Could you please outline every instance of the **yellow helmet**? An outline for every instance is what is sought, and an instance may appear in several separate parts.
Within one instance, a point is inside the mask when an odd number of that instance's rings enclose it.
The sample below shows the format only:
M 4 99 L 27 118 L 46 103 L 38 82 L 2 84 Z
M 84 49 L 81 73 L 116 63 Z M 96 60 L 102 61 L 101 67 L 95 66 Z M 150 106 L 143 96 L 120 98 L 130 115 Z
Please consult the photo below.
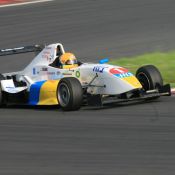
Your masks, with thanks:
M 74 54 L 70 53 L 66 53 L 62 54 L 60 58 L 60 62 L 64 65 L 72 65 L 77 64 L 77 60 Z

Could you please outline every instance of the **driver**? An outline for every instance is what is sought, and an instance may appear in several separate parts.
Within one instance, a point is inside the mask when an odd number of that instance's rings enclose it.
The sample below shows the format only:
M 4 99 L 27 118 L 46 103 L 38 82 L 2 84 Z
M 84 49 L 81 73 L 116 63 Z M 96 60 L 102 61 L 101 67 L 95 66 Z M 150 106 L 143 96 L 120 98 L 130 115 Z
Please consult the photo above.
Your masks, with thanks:
M 74 54 L 73 53 L 69 53 L 65 52 L 67 53 L 62 54 L 60 57 L 61 68 L 66 69 L 78 67 L 78 63 L 76 58 Z

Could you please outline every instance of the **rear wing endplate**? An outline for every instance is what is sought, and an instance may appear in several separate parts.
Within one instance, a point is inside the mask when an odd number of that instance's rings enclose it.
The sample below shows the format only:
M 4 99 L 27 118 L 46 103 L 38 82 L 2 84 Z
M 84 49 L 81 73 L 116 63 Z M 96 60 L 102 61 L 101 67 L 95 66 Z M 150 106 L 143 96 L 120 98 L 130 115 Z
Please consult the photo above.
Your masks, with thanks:
M 28 46 L 18 47 L 10 49 L 1 49 L 0 52 L 0 56 L 4 56 L 9 55 L 18 54 L 30 52 L 39 52 L 43 50 L 44 46 L 42 45 L 34 45 L 32 46 Z

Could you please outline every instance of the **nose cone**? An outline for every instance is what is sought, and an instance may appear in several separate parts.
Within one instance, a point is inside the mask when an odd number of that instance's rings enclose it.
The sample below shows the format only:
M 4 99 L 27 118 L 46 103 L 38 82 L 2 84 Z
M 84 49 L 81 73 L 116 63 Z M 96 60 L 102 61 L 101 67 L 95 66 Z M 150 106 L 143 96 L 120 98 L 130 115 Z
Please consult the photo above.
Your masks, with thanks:
M 133 86 L 133 88 L 142 88 L 142 86 L 136 77 L 130 72 L 126 69 L 121 67 L 117 68 L 114 68 L 110 69 L 110 73 L 111 73 L 115 76 L 119 78 L 124 81 Z

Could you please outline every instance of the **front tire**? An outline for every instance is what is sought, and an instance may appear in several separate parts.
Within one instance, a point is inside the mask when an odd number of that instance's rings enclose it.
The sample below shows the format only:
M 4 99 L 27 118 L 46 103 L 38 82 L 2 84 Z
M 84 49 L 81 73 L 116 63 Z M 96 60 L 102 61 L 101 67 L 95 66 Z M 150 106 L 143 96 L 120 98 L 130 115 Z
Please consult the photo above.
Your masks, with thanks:
M 155 66 L 151 65 L 141 66 L 137 71 L 136 74 L 137 79 L 139 80 L 143 87 L 145 91 L 154 89 L 158 89 L 163 86 L 163 79 L 160 72 L 159 71 Z
M 73 77 L 68 77 L 61 79 L 58 85 L 57 92 L 58 97 L 58 101 L 62 109 L 66 111 L 77 110 L 81 107 L 83 98 L 83 92 L 82 87 L 78 79 L 77 79 Z

